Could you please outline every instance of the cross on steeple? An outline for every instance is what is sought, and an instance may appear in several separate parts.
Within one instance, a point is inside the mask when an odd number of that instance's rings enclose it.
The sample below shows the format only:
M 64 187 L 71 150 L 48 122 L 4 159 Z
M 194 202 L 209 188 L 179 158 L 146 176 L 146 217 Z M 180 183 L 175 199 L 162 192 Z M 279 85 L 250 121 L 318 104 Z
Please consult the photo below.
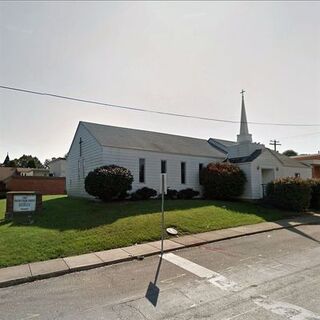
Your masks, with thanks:
M 242 91 L 240 92 L 242 95 L 243 98 L 245 92 L 242 88 Z

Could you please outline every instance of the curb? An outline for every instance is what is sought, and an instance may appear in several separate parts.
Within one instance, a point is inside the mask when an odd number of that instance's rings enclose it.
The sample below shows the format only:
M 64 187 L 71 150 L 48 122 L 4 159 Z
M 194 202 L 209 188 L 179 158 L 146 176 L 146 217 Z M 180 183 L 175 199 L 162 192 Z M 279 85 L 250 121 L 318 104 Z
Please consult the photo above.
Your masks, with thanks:
M 65 264 L 67 268 L 64 270 L 60 270 L 36 275 L 32 275 L 29 263 L 30 276 L 21 277 L 14 279 L 7 280 L 0 282 L 0 288 L 3 288 L 39 280 L 51 278 L 59 276 L 76 272 L 88 270 L 130 261 L 137 260 L 141 257 L 147 257 L 157 255 L 161 252 L 158 250 L 154 252 L 138 255 L 130 255 L 130 253 L 128 257 L 115 259 L 111 261 L 104 261 L 98 257 L 95 253 L 91 253 L 96 256 L 101 262 L 97 263 L 91 264 L 75 267 L 70 268 L 63 257 L 62 260 Z M 297 222 L 290 225 L 290 224 L 283 226 L 276 227 L 263 230 L 241 233 L 230 236 L 226 236 L 218 239 L 212 240 L 204 240 L 196 236 L 200 234 L 189 235 L 200 240 L 195 243 L 185 245 L 178 242 L 175 243 L 181 245 L 180 247 L 172 248 L 165 249 L 164 252 L 170 252 L 192 247 L 200 246 L 205 244 L 217 242 L 247 236 L 284 229 L 288 229 L 296 227 L 303 225 L 309 225 L 320 224 L 316 221 L 307 221 L 305 222 Z M 144 243 L 157 248 L 151 244 L 152 242 Z M 174 242 L 176 241 L 173 240 L 177 238 L 170 238 L 169 240 Z M 230 229 L 234 229 L 237 227 L 229 228 Z M 220 229 L 223 230 L 229 230 L 227 229 Z M 248 228 L 251 225 L 247 225 Z

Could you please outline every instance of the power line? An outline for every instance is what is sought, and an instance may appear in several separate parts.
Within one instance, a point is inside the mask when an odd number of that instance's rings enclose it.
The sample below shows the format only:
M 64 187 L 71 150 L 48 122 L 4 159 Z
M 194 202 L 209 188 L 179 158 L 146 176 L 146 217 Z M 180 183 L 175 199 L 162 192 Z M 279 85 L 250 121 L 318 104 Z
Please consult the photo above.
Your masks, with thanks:
M 241 123 L 240 121 L 221 119 L 189 115 L 185 114 L 176 113 L 160 111 L 142 108 L 120 105 L 113 104 L 91 100 L 78 98 L 50 93 L 36 91 L 13 87 L 5 86 L 0 85 L 0 88 L 3 89 L 15 91 L 32 94 L 51 97 L 56 98 L 63 99 L 80 102 L 98 105 L 135 111 L 151 113 L 179 117 L 188 118 L 202 120 L 219 122 L 228 123 L 234 123 L 238 124 Z M 300 124 L 278 123 L 254 122 L 248 122 L 248 124 L 259 125 L 281 126 L 304 127 L 311 127 L 320 126 L 320 124 Z
M 320 134 L 320 131 L 316 132 L 312 132 L 312 133 L 301 134 L 292 136 L 280 137 L 280 139 L 288 139 L 301 137 L 306 136 L 316 135 Z

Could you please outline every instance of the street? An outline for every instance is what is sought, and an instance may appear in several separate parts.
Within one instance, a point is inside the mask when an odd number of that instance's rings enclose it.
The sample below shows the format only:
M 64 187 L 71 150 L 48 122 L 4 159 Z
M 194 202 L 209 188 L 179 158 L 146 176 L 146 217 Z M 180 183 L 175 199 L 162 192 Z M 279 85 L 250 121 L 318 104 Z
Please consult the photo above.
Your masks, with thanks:
M 294 228 L 272 231 L 180 250 L 165 254 L 161 260 L 159 256 L 147 257 L 143 259 L 76 273 L 6 288 L 0 289 L 0 320 L 23 319 L 105 319 L 109 320 L 124 319 L 142 320 L 149 319 L 192 319 L 247 320 L 270 319 L 311 320 L 320 319 L 320 233 L 318 225 L 308 225 Z

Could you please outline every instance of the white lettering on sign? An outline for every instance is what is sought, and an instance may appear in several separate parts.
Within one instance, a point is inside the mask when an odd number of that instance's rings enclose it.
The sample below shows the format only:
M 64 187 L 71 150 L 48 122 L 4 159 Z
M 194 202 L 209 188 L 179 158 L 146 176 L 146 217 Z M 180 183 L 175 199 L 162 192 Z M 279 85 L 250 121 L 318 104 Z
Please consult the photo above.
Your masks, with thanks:
M 13 211 L 16 212 L 27 211 L 27 212 L 31 211 L 35 211 L 36 207 L 36 195 L 14 195 L 13 204 Z

